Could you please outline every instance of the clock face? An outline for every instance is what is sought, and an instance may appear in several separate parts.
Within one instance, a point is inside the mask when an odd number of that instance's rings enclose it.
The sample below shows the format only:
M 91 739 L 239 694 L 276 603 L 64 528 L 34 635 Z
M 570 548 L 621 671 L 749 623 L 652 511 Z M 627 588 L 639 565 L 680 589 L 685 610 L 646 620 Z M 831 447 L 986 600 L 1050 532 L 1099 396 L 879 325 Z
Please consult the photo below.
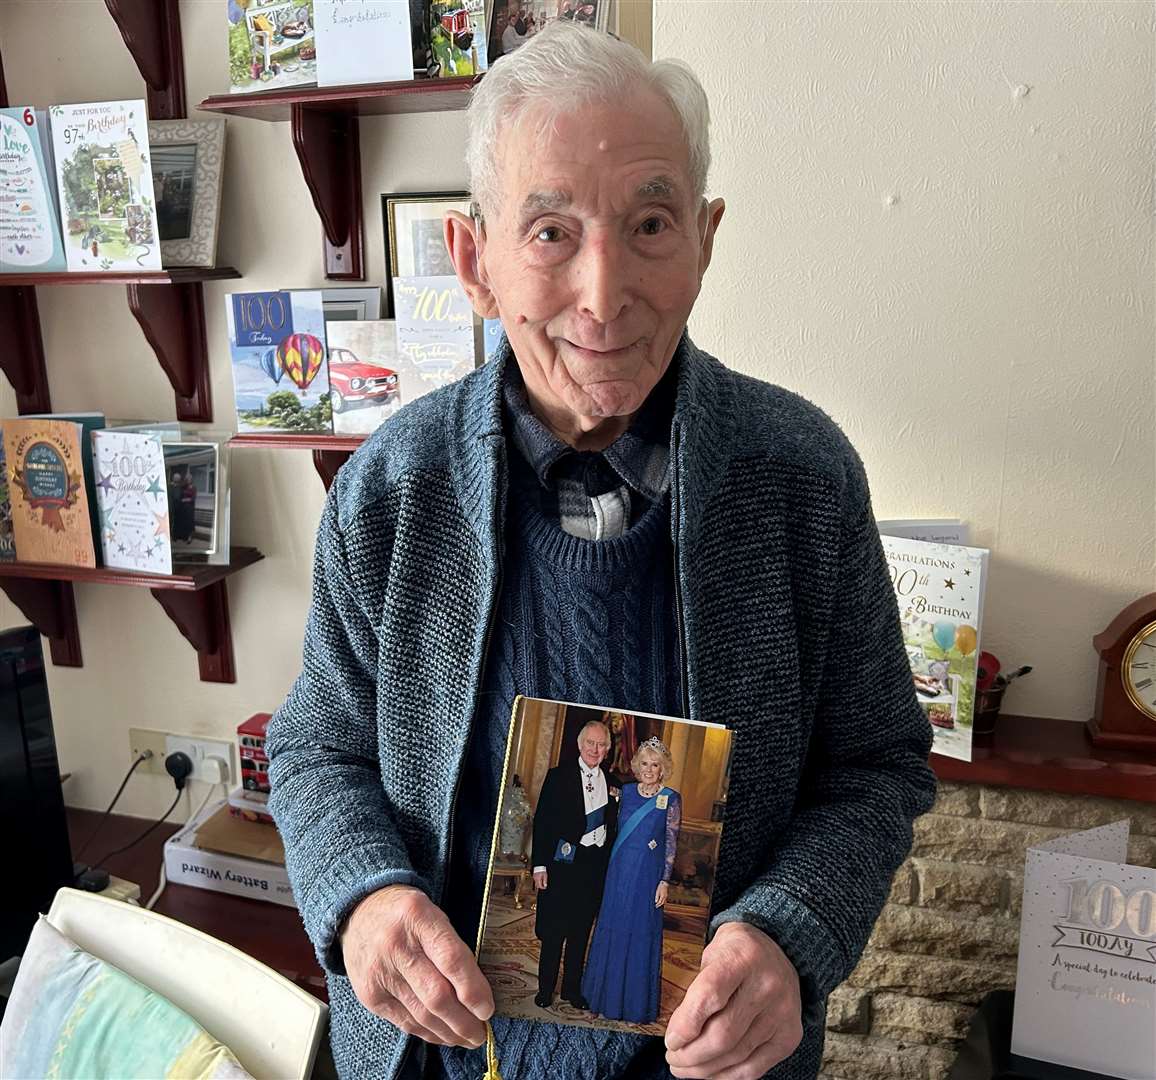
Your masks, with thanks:
M 1147 717 L 1156 723 L 1156 621 L 1143 628 L 1133 637 L 1126 650 L 1121 673 L 1125 690 L 1132 703 Z

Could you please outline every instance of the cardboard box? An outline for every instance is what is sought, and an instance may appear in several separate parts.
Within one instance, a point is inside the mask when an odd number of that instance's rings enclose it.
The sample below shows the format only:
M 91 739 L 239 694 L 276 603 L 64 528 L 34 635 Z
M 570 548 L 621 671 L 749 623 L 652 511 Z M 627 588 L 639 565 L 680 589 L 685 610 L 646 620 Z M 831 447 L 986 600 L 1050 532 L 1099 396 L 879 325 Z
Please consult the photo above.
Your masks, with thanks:
M 296 907 L 283 861 L 283 854 L 279 834 L 267 826 L 230 817 L 225 800 L 219 800 L 206 807 L 204 811 L 166 841 L 164 848 L 166 878 L 169 882 L 223 892 L 292 907 Z M 260 854 L 273 855 L 273 860 L 259 858 Z
M 228 799 L 228 808 L 231 816 L 252 822 L 259 822 L 268 825 L 275 825 L 274 820 L 267 810 L 268 793 L 257 791 L 248 791 L 243 788 L 239 787 L 230 792 Z

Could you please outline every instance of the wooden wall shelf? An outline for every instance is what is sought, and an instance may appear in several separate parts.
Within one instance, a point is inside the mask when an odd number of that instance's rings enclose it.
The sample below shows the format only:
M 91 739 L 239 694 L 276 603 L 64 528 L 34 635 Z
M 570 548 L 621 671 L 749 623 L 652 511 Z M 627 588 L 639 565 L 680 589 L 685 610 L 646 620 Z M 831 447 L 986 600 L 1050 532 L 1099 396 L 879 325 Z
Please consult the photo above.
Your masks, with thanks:
M 420 112 L 459 111 L 467 108 L 470 91 L 484 76 L 479 75 L 460 78 L 414 80 L 335 87 L 308 87 L 292 90 L 277 90 L 248 94 L 228 94 L 211 96 L 198 104 L 200 110 L 273 122 L 289 121 L 293 106 L 304 106 L 359 115 L 385 115 Z
M 1009 715 L 999 717 L 994 736 L 988 741 L 973 743 L 973 762 L 965 762 L 933 754 L 929 761 L 940 780 L 1025 788 L 1074 795 L 1089 795 L 1128 799 L 1156 803 L 1156 756 L 1097 748 L 1091 742 L 1082 723 L 1046 718 Z
M 31 273 L 18 274 L 12 273 L 0 274 L 0 286 L 73 285 L 129 285 L 184 284 L 212 280 L 233 279 L 241 277 L 240 272 L 232 267 L 201 268 L 197 267 L 173 267 L 158 271 L 72 272 Z
M 127 284 L 129 306 L 174 390 L 177 418 L 184 422 L 211 423 L 213 418 L 204 321 L 203 281 L 240 277 L 235 268 L 222 267 L 208 269 L 188 268 L 120 273 L 45 273 L 0 275 L 0 333 L 8 344 L 0 352 L 0 366 L 15 390 L 20 414 L 52 412 L 35 287 L 42 285 Z M 172 119 L 186 116 L 185 83 L 178 0 L 104 0 L 146 84 L 145 93 L 150 119 Z M 0 107 L 9 105 L 0 65 Z
M 155 120 L 186 118 L 185 77 L 178 0 L 105 0 L 106 6 L 115 22 L 146 84 L 146 100 L 149 117 Z
M 364 281 L 364 234 L 359 137 L 359 117 L 370 115 L 463 110 L 468 104 L 470 90 L 483 76 L 479 75 L 462 78 L 421 80 L 339 87 L 311 87 L 295 90 L 277 90 L 254 94 L 217 95 L 200 102 L 201 110 L 276 122 L 289 121 L 294 146 L 305 182 L 323 226 L 323 257 L 326 277 L 331 280 Z
M 16 392 L 20 414 L 50 412 L 51 406 L 34 285 L 126 285 L 129 307 L 175 392 L 177 418 L 183 422 L 212 423 L 212 408 L 202 282 L 241 277 L 234 267 L 178 268 L 155 272 L 0 274 L 0 333 L 15 346 L 0 351 L 0 365 Z
M 261 446 L 312 450 L 314 466 L 328 492 L 338 470 L 360 446 L 367 436 L 361 435 L 290 434 L 282 433 L 260 434 L 239 433 L 230 440 L 230 446 Z
M 319 449 L 329 451 L 345 451 L 351 453 L 360 447 L 368 436 L 362 435 L 342 435 L 277 433 L 261 434 L 245 432 L 234 435 L 229 441 L 229 446 L 252 446 L 275 447 L 295 449 Z
M 236 681 L 226 581 L 228 576 L 264 558 L 262 554 L 254 548 L 233 548 L 229 565 L 177 564 L 172 575 L 157 575 L 100 567 L 93 569 L 50 564 L 18 562 L 0 563 L 0 588 L 49 641 L 54 662 L 60 666 L 82 667 L 82 662 L 72 582 L 147 587 L 197 653 L 201 681 L 232 683 Z

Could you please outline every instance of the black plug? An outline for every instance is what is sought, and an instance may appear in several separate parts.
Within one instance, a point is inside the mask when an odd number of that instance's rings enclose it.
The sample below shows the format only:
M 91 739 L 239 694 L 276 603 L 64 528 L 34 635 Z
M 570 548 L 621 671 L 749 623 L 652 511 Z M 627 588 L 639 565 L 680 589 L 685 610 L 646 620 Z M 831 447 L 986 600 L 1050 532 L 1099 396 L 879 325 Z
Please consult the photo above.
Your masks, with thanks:
M 172 778 L 178 791 L 183 790 L 187 778 L 192 774 L 194 767 L 192 760 L 188 755 L 181 751 L 177 751 L 165 756 L 165 769 Z

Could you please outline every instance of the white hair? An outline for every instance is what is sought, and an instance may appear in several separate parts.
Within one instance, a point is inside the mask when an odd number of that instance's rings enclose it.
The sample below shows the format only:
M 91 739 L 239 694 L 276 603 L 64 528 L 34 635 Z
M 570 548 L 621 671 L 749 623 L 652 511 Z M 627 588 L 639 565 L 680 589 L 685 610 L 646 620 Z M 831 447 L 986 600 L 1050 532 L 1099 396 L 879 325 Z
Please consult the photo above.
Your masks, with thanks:
M 589 728 L 597 726 L 603 728 L 608 740 L 612 737 L 608 723 L 601 720 L 589 720 L 583 725 L 578 734 L 577 738 L 579 743 Z
M 681 124 L 687 144 L 691 182 L 696 200 L 704 196 L 710 161 L 709 108 L 705 92 L 691 68 L 678 60 L 648 61 L 637 48 L 613 36 L 560 19 L 553 21 L 511 55 L 499 59 L 473 90 L 467 116 L 468 129 L 466 159 L 472 198 L 483 212 L 494 212 L 500 197 L 500 149 L 503 134 L 529 109 L 541 110 L 542 122 L 547 128 L 560 115 L 582 105 L 622 101 L 626 92 L 636 87 L 648 88 L 667 101 Z

